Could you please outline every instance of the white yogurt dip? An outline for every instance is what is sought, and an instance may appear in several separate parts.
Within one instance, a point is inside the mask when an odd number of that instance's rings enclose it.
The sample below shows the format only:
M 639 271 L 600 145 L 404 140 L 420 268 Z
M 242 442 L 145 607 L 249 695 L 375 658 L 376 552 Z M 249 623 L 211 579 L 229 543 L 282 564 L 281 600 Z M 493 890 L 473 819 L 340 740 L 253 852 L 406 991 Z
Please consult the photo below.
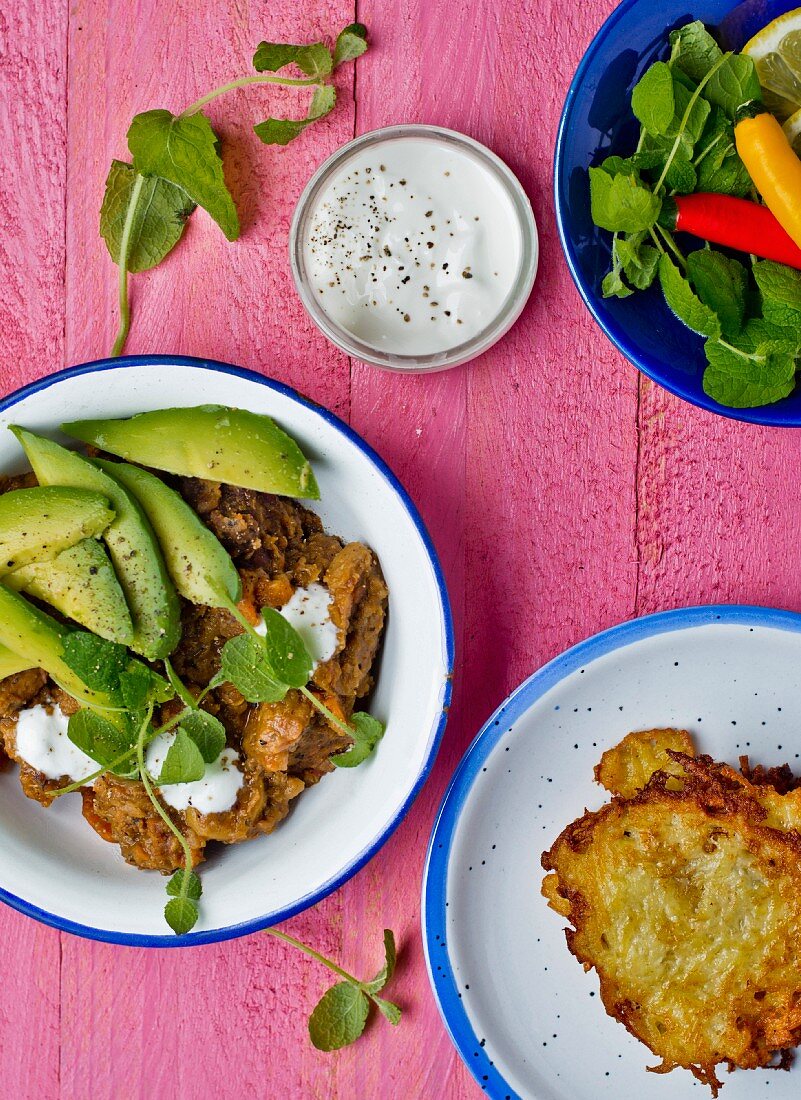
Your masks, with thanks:
M 203 814 L 224 812 L 232 809 L 236 802 L 237 795 L 244 783 L 244 774 L 237 765 L 240 760 L 238 752 L 226 747 L 214 763 L 207 764 L 203 778 L 195 782 L 166 785 L 158 788 L 162 798 L 172 808 L 182 811 L 191 806 Z M 157 780 L 168 752 L 175 740 L 176 734 L 173 730 L 157 736 L 147 747 L 145 760 L 148 772 Z
M 50 714 L 42 704 L 19 711 L 16 729 L 16 752 L 25 762 L 48 778 L 54 780 L 67 777 L 73 782 L 99 771 L 99 765 L 74 744 L 67 736 L 69 718 L 55 705 Z
M 521 269 L 524 246 L 519 214 L 497 171 L 466 144 L 447 143 L 433 136 L 389 138 L 358 150 L 327 178 L 304 220 L 303 260 L 310 293 L 330 320 L 362 343 L 388 355 L 423 356 L 444 353 L 477 337 L 495 322 L 515 288 Z
M 279 612 L 300 635 L 313 660 L 313 669 L 331 658 L 336 650 L 338 638 L 337 628 L 330 617 L 329 611 L 333 598 L 329 590 L 323 585 L 313 582 L 306 588 L 298 587 L 290 599 Z M 254 629 L 263 636 L 266 634 L 266 626 L 263 620 Z

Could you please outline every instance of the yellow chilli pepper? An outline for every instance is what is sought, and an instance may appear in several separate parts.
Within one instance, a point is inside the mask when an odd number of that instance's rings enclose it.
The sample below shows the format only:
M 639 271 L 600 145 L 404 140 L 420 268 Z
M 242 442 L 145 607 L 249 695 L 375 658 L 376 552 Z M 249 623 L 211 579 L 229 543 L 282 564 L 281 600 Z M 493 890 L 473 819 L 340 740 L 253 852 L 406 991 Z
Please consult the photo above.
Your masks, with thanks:
M 734 132 L 737 151 L 765 204 L 795 244 L 801 247 L 801 161 L 792 148 L 779 122 L 767 111 L 762 103 L 754 101 L 740 108 L 736 116 Z

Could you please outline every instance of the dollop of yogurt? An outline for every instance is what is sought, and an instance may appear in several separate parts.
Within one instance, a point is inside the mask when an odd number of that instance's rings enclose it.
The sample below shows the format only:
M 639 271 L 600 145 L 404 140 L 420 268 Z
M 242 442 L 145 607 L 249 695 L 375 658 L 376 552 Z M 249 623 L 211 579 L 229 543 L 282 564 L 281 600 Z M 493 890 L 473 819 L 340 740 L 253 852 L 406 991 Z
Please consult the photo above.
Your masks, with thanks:
M 158 788 L 162 798 L 171 807 L 180 811 L 192 807 L 204 814 L 225 812 L 232 809 L 236 802 L 238 793 L 244 783 L 244 774 L 237 765 L 240 761 L 239 753 L 227 747 L 213 764 L 207 764 L 203 778 L 195 782 L 166 785 Z M 176 734 L 173 730 L 159 735 L 148 745 L 145 758 L 148 772 L 157 779 L 169 750 L 174 742 Z
M 330 617 L 330 607 L 334 599 L 329 590 L 323 585 L 313 582 L 306 588 L 300 587 L 296 589 L 289 601 L 280 609 L 280 613 L 301 636 L 313 660 L 313 668 L 330 659 L 336 651 L 338 636 L 337 628 Z M 263 620 L 254 628 L 263 637 L 266 633 L 266 626 Z
M 492 171 L 467 149 L 432 138 L 392 138 L 354 154 L 324 186 L 310 213 L 302 254 L 312 292 L 323 311 L 350 335 L 387 354 L 428 355 L 446 351 L 475 337 L 496 319 L 513 288 L 522 262 L 522 230 L 512 199 Z
M 54 780 L 67 777 L 74 782 L 97 771 L 99 766 L 70 740 L 67 734 L 69 719 L 57 705 L 49 712 L 45 706 L 38 704 L 19 712 L 16 729 L 16 747 L 18 756 L 49 779 Z

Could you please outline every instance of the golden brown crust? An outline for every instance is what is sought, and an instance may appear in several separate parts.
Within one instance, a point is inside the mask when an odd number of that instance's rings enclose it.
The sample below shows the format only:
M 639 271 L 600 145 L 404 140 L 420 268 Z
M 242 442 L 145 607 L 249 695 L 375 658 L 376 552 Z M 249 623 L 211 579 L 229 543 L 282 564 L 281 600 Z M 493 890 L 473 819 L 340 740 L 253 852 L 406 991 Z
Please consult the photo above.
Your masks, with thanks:
M 541 889 L 550 906 L 573 925 L 565 931 L 568 947 L 586 969 L 597 969 L 604 1008 L 662 1060 L 654 1072 L 686 1067 L 716 1095 L 721 1086 L 717 1066 L 754 1068 L 772 1065 L 777 1053 L 801 1043 L 801 960 L 796 949 L 801 937 L 801 812 L 798 787 L 783 795 L 759 772 L 760 784 L 709 758 L 665 748 L 674 775 L 659 769 L 630 797 L 616 796 L 598 811 L 588 811 L 567 827 L 541 859 L 547 873 Z M 645 773 L 655 757 L 646 736 L 639 735 Z M 629 740 L 619 759 L 630 753 L 635 742 Z M 775 782 L 787 786 L 782 772 Z

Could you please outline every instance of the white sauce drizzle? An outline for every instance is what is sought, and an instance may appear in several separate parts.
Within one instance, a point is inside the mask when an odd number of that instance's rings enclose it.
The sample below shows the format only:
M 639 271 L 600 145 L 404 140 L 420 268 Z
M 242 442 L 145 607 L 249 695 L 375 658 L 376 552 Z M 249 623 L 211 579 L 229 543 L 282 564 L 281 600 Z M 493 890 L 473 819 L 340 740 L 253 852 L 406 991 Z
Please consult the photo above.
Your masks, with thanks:
M 69 740 L 67 733 L 69 719 L 58 706 L 54 706 L 50 714 L 42 704 L 19 711 L 16 732 L 16 743 L 17 753 L 25 762 L 48 778 L 54 780 L 67 777 L 74 782 L 97 771 L 100 766 Z
M 280 613 L 301 636 L 313 660 L 313 668 L 330 659 L 336 651 L 338 640 L 338 631 L 330 616 L 330 607 L 333 601 L 332 595 L 325 586 L 312 582 L 308 588 L 298 587 L 288 602 L 280 609 Z M 262 636 L 266 635 L 266 626 L 263 620 L 254 628 Z
M 238 752 L 226 747 L 215 762 L 207 765 L 203 778 L 195 782 L 166 785 L 158 788 L 163 800 L 174 809 L 182 811 L 191 806 L 203 814 L 226 812 L 234 807 L 239 791 L 244 783 L 244 774 L 236 765 L 241 761 Z M 149 773 L 157 779 L 169 750 L 174 742 L 176 736 L 175 732 L 169 731 L 159 735 L 148 746 L 146 752 L 146 765 Z

